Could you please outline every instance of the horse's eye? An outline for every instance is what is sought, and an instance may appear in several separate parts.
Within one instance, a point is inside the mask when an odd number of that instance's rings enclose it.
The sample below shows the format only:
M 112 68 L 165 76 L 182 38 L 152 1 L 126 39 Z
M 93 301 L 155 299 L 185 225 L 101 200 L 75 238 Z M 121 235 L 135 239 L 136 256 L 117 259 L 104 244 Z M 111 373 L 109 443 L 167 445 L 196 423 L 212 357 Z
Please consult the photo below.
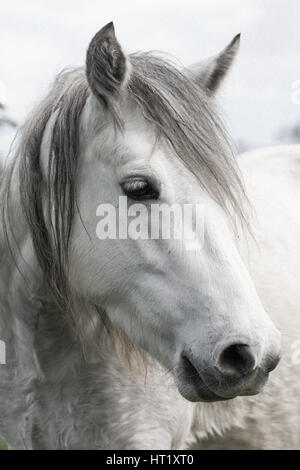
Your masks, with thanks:
M 153 183 L 151 183 L 148 179 L 141 177 L 133 177 L 126 180 L 121 183 L 121 186 L 125 195 L 132 199 L 137 200 L 159 199 L 159 192 L 155 187 Z

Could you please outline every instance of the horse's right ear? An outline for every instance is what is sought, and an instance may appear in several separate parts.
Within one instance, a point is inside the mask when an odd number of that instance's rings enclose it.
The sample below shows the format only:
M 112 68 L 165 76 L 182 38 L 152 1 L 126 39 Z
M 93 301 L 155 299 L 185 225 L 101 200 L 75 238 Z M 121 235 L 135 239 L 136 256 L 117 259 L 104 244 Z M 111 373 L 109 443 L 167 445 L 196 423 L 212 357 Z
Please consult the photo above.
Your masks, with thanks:
M 93 93 L 99 100 L 118 95 L 120 89 L 126 80 L 127 72 L 127 61 L 119 43 L 116 38 L 113 22 L 110 22 L 97 33 L 92 40 L 88 48 L 86 60 L 86 74 L 89 85 Z

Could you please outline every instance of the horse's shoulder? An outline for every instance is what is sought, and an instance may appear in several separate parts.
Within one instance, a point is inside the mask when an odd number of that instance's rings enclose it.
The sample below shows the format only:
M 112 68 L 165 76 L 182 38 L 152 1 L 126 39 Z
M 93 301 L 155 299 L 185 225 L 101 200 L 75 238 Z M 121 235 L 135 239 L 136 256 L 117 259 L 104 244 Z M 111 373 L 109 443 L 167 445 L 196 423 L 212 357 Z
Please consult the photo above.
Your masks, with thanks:
M 258 176 L 262 173 L 264 176 L 271 175 L 276 175 L 285 177 L 288 176 L 300 178 L 300 145 L 286 145 L 284 146 L 278 146 L 258 149 L 239 155 L 238 160 L 243 173 Z
M 243 168 L 257 167 L 265 170 L 275 171 L 277 170 L 286 171 L 298 169 L 300 175 L 300 145 L 281 145 L 283 146 L 261 148 L 244 153 L 238 156 L 240 166 Z

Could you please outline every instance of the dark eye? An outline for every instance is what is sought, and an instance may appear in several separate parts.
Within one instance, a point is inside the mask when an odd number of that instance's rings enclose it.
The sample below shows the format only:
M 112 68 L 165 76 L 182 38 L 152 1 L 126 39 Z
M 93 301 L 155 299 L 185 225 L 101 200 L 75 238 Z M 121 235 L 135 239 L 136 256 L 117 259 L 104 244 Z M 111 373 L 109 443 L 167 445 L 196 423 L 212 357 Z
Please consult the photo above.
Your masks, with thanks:
M 129 178 L 121 183 L 121 186 L 125 195 L 132 199 L 137 200 L 159 199 L 159 192 L 152 182 L 146 178 L 142 177 L 133 177 Z

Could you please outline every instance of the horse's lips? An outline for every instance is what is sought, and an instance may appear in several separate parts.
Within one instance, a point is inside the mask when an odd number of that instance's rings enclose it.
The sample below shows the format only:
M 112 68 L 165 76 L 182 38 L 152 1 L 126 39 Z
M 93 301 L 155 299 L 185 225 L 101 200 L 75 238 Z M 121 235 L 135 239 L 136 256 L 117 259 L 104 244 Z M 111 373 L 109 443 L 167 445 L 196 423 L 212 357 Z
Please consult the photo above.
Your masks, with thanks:
M 228 400 L 235 397 L 225 398 L 221 397 L 212 391 L 206 384 L 200 375 L 192 372 L 188 374 L 180 368 L 176 370 L 175 381 L 180 394 L 189 401 L 193 402 L 197 402 L 201 401 L 206 402 L 211 402 L 224 400 Z
M 198 381 L 191 381 L 191 379 L 189 383 L 184 383 L 176 381 L 178 389 L 181 395 L 188 400 L 193 402 L 197 402 L 201 401 L 205 402 L 226 401 L 236 398 L 238 396 L 248 396 L 255 395 L 261 392 L 261 388 L 250 390 L 239 390 L 235 393 L 230 395 L 224 395 L 218 394 L 211 390 L 199 376 Z
M 183 397 L 189 401 L 193 402 L 197 402 L 201 401 L 205 402 L 226 401 L 235 398 L 235 396 L 229 397 L 222 397 L 216 394 L 208 388 L 201 378 L 199 377 L 196 383 L 190 380 L 188 384 L 178 380 L 176 381 L 178 389 L 180 393 Z
M 203 376 L 193 368 L 194 371 L 190 370 L 189 373 L 180 369 L 177 370 L 176 378 L 175 378 L 178 389 L 181 395 L 188 400 L 194 402 L 203 401 L 207 402 L 222 401 L 227 401 L 235 398 L 238 396 L 250 396 L 255 395 L 261 392 L 268 379 L 268 374 L 261 370 L 253 371 L 252 378 L 255 378 L 255 384 L 252 383 L 242 384 L 230 391 L 230 385 L 227 389 L 215 391 L 214 385 L 207 382 Z

